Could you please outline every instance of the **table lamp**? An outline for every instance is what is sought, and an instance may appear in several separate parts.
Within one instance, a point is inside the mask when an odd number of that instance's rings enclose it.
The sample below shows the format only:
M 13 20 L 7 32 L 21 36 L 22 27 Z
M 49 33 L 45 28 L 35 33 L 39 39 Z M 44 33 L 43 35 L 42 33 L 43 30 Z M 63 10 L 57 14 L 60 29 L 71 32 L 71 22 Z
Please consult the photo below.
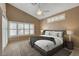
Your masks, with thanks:
M 69 30 L 67 30 L 67 34 L 69 37 L 69 41 L 73 40 L 71 39 L 73 32 Z

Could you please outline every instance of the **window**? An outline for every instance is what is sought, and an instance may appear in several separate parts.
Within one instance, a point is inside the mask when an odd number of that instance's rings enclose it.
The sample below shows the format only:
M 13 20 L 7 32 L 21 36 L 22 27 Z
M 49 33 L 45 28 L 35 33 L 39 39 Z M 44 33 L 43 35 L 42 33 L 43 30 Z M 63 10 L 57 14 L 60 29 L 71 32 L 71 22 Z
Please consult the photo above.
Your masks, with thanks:
M 23 27 L 23 23 L 18 23 L 18 35 L 24 35 L 23 30 L 24 30 Z
M 30 24 L 30 33 L 31 35 L 34 34 L 34 24 Z
M 8 35 L 12 36 L 16 36 L 17 35 L 17 31 L 15 30 L 10 30 L 9 32 L 11 33 Z
M 24 29 L 25 29 L 25 33 L 26 35 L 30 34 L 30 35 L 34 34 L 34 24 L 25 24 Z
M 9 37 L 13 36 L 24 35 L 33 35 L 34 33 L 34 24 L 28 23 L 15 22 L 10 21 L 9 24 Z
M 10 22 L 9 25 L 9 36 L 16 36 L 17 34 L 17 24 L 13 22 Z
M 48 24 L 49 23 L 51 22 L 58 21 L 65 20 L 65 14 L 61 14 L 56 16 L 55 16 L 47 19 Z
M 47 22 L 50 23 L 52 19 L 50 17 L 49 19 L 48 17 Z
M 29 25 L 30 24 L 24 24 L 24 26 L 25 32 L 24 30 L 25 35 L 31 34 L 28 32 L 30 32 Z

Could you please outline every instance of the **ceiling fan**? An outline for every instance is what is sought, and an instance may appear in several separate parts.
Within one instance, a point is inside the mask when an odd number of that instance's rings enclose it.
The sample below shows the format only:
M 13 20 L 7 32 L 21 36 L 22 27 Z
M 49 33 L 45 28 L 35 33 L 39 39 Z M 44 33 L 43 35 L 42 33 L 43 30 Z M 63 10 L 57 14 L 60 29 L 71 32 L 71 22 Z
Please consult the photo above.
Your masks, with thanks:
M 48 12 L 50 11 L 48 10 L 43 10 L 40 5 L 40 3 L 33 3 L 31 4 L 35 6 L 36 4 L 38 7 L 37 11 L 36 12 L 37 15 L 39 16 L 43 15 Z

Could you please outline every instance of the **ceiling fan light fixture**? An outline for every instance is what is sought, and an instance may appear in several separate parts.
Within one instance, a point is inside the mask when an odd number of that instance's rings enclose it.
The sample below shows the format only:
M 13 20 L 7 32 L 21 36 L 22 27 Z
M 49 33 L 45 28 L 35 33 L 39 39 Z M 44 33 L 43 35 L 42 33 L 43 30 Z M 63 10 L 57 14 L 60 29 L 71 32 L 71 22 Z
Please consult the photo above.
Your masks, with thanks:
M 43 11 L 42 13 L 42 10 L 38 9 L 37 14 L 38 15 L 42 15 Z

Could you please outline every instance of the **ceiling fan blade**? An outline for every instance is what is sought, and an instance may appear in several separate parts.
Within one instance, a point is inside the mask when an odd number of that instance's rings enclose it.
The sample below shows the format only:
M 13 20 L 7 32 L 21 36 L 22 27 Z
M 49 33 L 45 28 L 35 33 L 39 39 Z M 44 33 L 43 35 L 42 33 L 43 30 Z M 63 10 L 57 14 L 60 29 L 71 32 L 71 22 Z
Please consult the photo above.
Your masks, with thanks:
M 37 5 L 37 3 L 32 3 L 33 6 Z
M 44 10 L 44 12 L 51 12 L 48 10 Z

